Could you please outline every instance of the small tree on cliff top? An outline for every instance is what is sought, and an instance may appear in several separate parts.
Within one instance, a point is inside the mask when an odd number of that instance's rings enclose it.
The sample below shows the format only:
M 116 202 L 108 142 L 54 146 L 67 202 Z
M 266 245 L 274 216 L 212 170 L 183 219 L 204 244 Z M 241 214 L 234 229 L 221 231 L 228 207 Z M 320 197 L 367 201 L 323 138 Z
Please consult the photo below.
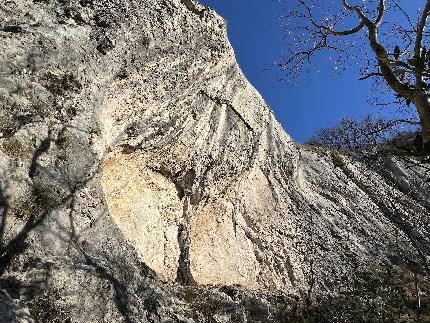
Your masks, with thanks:
M 287 78 L 295 77 L 312 62 L 311 58 L 321 51 L 332 51 L 331 57 L 335 62 L 337 70 L 357 63 L 362 73 L 361 79 L 374 79 L 376 84 L 384 86 L 395 95 L 397 102 L 414 106 L 421 122 L 423 146 L 427 154 L 430 151 L 430 51 L 425 48 L 430 46 L 430 32 L 425 31 L 430 13 L 430 0 L 285 0 L 287 13 L 284 20 L 289 41 L 289 53 L 280 64 Z M 417 6 L 422 3 L 423 7 L 410 10 L 403 6 Z

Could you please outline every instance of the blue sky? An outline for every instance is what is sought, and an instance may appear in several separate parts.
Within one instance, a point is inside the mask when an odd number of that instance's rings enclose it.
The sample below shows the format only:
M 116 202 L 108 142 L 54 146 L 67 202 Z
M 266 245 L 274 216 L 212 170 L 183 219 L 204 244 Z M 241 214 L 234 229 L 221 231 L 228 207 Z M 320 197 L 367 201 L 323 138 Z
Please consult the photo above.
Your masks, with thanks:
M 334 125 L 344 116 L 364 117 L 368 112 L 377 113 L 381 111 L 368 103 L 370 85 L 370 81 L 358 81 L 358 71 L 352 69 L 340 74 L 332 74 L 327 57 L 320 56 L 315 62 L 321 69 L 307 78 L 303 77 L 297 85 L 288 85 L 279 81 L 279 70 L 271 68 L 286 48 L 280 24 L 278 18 L 282 13 L 278 0 L 199 0 L 203 3 L 213 8 L 227 20 L 229 38 L 234 48 L 238 62 L 248 79 L 258 90 L 272 109 L 284 128 L 293 138 L 296 142 L 303 143 L 313 135 L 316 130 Z M 421 4 L 420 0 L 407 0 L 408 5 Z M 385 115 L 391 111 L 381 110 Z

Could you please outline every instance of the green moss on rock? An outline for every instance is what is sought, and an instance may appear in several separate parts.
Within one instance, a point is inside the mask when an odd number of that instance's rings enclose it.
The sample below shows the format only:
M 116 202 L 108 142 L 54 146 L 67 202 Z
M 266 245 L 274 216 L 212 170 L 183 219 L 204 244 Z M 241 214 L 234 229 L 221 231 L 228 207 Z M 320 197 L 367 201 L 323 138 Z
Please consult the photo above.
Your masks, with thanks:
M 1 150 L 7 155 L 12 158 L 23 159 L 27 159 L 29 156 L 29 152 L 27 148 L 16 138 L 15 137 L 5 138 L 1 145 Z

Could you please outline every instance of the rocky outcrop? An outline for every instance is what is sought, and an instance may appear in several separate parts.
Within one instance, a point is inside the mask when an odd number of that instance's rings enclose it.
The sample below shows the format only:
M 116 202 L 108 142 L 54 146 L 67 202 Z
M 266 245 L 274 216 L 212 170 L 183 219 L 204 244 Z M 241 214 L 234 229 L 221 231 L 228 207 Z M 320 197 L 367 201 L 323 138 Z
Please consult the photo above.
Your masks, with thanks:
M 414 166 L 416 160 L 376 154 L 342 155 L 321 149 L 301 147 L 294 144 L 278 123 L 261 97 L 241 73 L 227 39 L 225 22 L 213 11 L 190 0 L 104 1 L 91 0 L 49 1 L 11 0 L 0 6 L 0 66 L 0 102 L 1 250 L 1 284 L 16 299 L 20 299 L 39 320 L 54 321 L 47 313 L 78 322 L 204 321 L 208 316 L 217 321 L 285 321 L 299 298 L 335 291 L 350 280 L 357 268 L 390 264 L 407 265 L 419 272 L 427 271 L 430 251 L 428 174 L 424 164 Z

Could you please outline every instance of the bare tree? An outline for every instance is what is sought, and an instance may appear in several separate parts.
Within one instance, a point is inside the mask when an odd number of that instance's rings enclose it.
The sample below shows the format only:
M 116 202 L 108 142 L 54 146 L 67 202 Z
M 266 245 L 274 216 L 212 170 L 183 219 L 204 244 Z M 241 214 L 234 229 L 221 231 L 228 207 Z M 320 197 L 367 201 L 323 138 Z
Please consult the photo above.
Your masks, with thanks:
M 426 51 L 425 44 L 429 45 L 430 33 L 425 30 L 430 12 L 430 0 L 423 1 L 423 8 L 414 10 L 405 9 L 401 4 L 409 4 L 416 1 L 384 0 L 332 0 L 328 1 L 312 0 L 285 0 L 287 13 L 284 19 L 287 35 L 290 40 L 289 52 L 284 58 L 280 65 L 285 72 L 285 76 L 289 78 L 296 76 L 312 63 L 311 59 L 321 51 L 331 51 L 331 58 L 335 63 L 337 69 L 357 64 L 360 68 L 363 74 L 360 79 L 375 78 L 379 83 L 384 85 L 395 95 L 399 102 L 403 102 L 407 105 L 413 104 L 418 115 L 422 130 L 423 148 L 426 153 L 430 153 L 430 85 L 430 51 Z
M 396 138 L 403 137 L 415 137 L 417 129 L 417 124 L 413 121 L 405 119 L 389 121 L 381 117 L 374 118 L 369 113 L 363 120 L 357 120 L 351 117 L 343 117 L 340 122 L 333 127 L 320 129 L 314 135 L 307 143 L 313 145 L 318 145 L 340 150 L 343 149 L 349 150 L 364 149 L 370 149 L 375 148 L 380 145 L 395 141 Z M 398 125 L 405 123 L 411 124 L 407 128 Z

